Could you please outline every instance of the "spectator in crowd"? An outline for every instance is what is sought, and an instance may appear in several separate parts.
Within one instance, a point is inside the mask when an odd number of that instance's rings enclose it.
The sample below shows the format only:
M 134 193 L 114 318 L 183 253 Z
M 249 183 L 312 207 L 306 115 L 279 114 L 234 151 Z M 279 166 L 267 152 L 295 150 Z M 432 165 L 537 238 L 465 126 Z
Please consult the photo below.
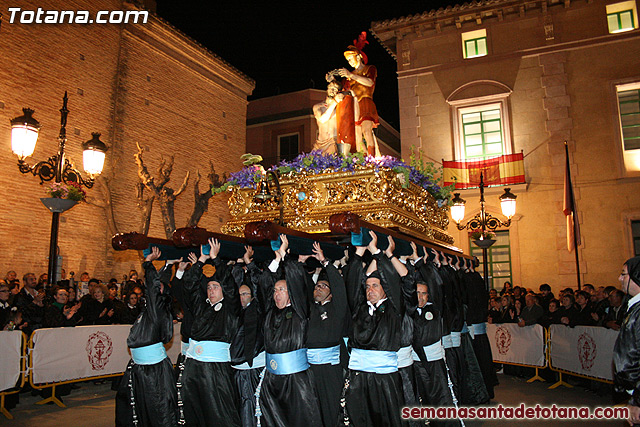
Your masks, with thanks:
M 35 296 L 31 302 L 22 308 L 22 316 L 25 324 L 22 329 L 28 336 L 35 330 L 41 328 L 43 323 L 45 307 L 44 302 L 46 296 L 44 289 L 38 289 Z M 33 278 L 35 281 L 35 276 Z
M 43 326 L 48 328 L 74 326 L 79 323 L 80 319 L 78 313 L 82 303 L 77 303 L 71 306 L 68 305 L 68 291 L 62 287 L 56 286 L 52 291 L 54 302 L 45 309 L 44 316 Z
M 490 308 L 488 314 L 488 323 L 500 323 L 501 313 L 501 300 L 499 297 L 495 297 L 490 300 Z
M 16 310 L 10 312 L 7 321 L 2 330 L 7 331 L 21 330 L 26 329 L 28 325 L 23 321 L 22 311 L 16 308 Z
M 120 310 L 116 312 L 117 316 L 116 316 L 118 323 L 123 324 L 133 324 L 137 318 L 140 313 L 141 309 L 138 303 L 138 295 L 134 292 L 129 293 L 125 299 L 126 303 L 120 307 Z
M 519 286 L 517 286 L 513 288 L 513 303 L 515 307 L 517 301 L 520 301 L 521 305 L 521 308 L 524 304 L 524 295 L 523 290 L 524 289 Z
M 509 281 L 505 281 L 507 282 L 504 282 L 503 288 L 500 292 L 500 296 L 502 296 L 506 294 L 512 293 L 512 286 L 510 282 Z
M 608 310 L 609 304 L 608 296 L 612 290 L 606 293 L 606 288 L 602 287 L 596 288 L 595 295 L 591 297 L 592 310 L 596 315 L 596 319 L 599 325 L 603 325 L 603 320 Z
M 525 296 L 526 306 L 522 310 L 519 317 L 518 326 L 522 327 L 537 324 L 542 318 L 544 314 L 543 308 L 538 304 L 536 296 L 532 294 L 528 294 Z
M 43 287 L 47 286 L 48 282 L 48 275 L 47 273 L 43 273 L 38 277 L 37 284 L 38 287 Z
M 95 287 L 100 285 L 100 281 L 96 278 L 92 278 L 87 280 L 87 287 L 88 293 L 84 295 L 80 298 L 80 302 L 87 303 L 93 299 L 93 290 Z
M 113 321 L 115 312 L 114 311 L 111 301 L 106 297 L 107 291 L 105 286 L 98 283 L 93 285 L 90 289 L 90 298 L 81 300 L 82 304 L 82 309 L 81 314 L 83 318 L 82 323 L 84 325 L 98 325 L 111 324 Z
M 615 290 L 609 294 L 608 301 L 609 299 L 609 307 L 607 307 L 607 311 L 603 319 L 603 326 L 618 331 L 620 330 L 625 312 L 623 305 L 625 295 L 623 291 L 619 290 Z
M 561 324 L 560 316 L 561 312 L 560 307 L 560 303 L 557 299 L 553 299 L 549 301 L 548 310 L 543 316 L 540 322 L 541 325 L 548 328 L 551 324 Z
M 137 271 L 132 269 L 129 273 L 129 278 L 123 284 L 123 294 L 129 294 L 136 287 L 143 289 L 143 285 L 142 281 L 138 277 Z
M 502 296 L 501 303 L 502 307 L 501 310 L 500 323 L 517 323 L 517 317 L 514 305 L 513 304 L 513 299 L 511 295 L 506 294 Z
M 489 299 L 494 298 L 498 296 L 498 293 L 496 289 L 490 289 L 489 294 Z
M 582 290 L 588 293 L 589 295 L 589 301 L 591 302 L 595 301 L 591 298 L 595 298 L 596 294 L 596 291 L 593 285 L 591 284 L 586 284 L 582 286 Z
M 10 298 L 9 300 L 12 305 L 14 305 L 16 296 L 20 291 L 20 283 L 18 279 L 15 279 L 7 283 L 10 291 Z
M 520 317 L 523 305 L 521 299 L 514 299 L 514 306 L 516 319 L 516 323 L 518 322 Z
M 33 301 L 37 294 L 37 281 L 34 273 L 26 273 L 23 277 L 23 282 L 24 286 L 15 297 L 14 304 L 18 309 L 22 310 Z
M 568 326 L 575 318 L 576 313 L 576 309 L 574 306 L 574 301 L 575 303 L 574 297 L 572 293 L 567 293 L 565 292 L 561 300 L 562 304 L 562 307 L 560 311 L 561 323 Z
M 116 313 L 126 305 L 117 297 L 118 291 L 118 287 L 117 283 L 115 283 L 115 279 L 112 279 L 114 282 L 110 281 L 110 282 L 107 286 L 108 294 L 108 298 L 111 302 L 113 308 Z
M 549 306 L 549 302 L 555 298 L 554 294 L 552 293 L 550 285 L 546 283 L 545 283 L 539 286 L 539 288 L 541 296 L 540 301 L 540 305 L 546 313 L 548 310 Z
M 9 271 L 8 271 L 5 277 L 5 282 L 8 284 L 15 280 L 17 280 L 17 274 L 15 271 L 11 270 Z
M 76 291 L 74 287 L 69 287 L 68 290 L 68 303 L 70 304 L 74 304 L 77 302 Z
M 590 306 L 590 299 L 591 295 L 586 291 L 578 291 L 576 295 L 576 311 L 574 319 L 570 322 L 570 326 L 576 326 L 580 325 L 585 326 L 594 326 L 596 323 L 596 319 L 594 319 L 593 313 Z
M 12 306 L 9 301 L 10 297 L 10 293 L 9 286 L 4 282 L 0 284 L 0 330 L 2 330 L 8 321 L 8 319 L 12 309 Z

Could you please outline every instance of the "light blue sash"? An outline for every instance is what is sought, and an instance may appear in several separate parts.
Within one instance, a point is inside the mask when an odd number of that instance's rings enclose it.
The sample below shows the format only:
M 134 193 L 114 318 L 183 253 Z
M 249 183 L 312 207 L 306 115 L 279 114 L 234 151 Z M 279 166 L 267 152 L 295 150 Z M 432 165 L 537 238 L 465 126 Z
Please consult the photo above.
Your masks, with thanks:
M 464 323 L 462 328 L 461 333 L 468 333 L 470 332 L 467 324 L 465 323 Z
M 442 342 L 443 346 L 445 349 L 453 347 L 452 336 L 451 334 L 447 335 L 442 337 Z
M 263 351 L 254 357 L 253 361 L 252 366 L 249 366 L 248 362 L 245 362 L 239 365 L 233 365 L 231 366 L 235 369 L 242 370 L 247 370 L 252 369 L 261 368 L 265 367 L 266 359 L 266 355 L 265 351 Z
M 309 348 L 307 351 L 307 357 L 309 364 L 319 365 L 324 364 L 338 365 L 340 362 L 340 345 L 337 345 L 333 347 L 323 348 Z
M 186 343 L 181 341 L 181 355 L 182 353 L 185 357 L 187 354 L 187 352 L 189 347 L 189 343 Z
M 457 331 L 455 331 L 451 333 L 452 347 L 460 347 L 461 345 L 461 332 Z
M 474 335 L 479 335 L 486 334 L 487 332 L 486 327 L 486 323 L 482 322 L 484 323 L 473 324 L 472 327 L 474 331 Z
M 423 347 L 427 360 L 431 362 L 443 359 L 444 357 L 444 348 L 440 340 L 430 345 Z
M 167 356 L 165 349 L 162 343 L 156 343 L 151 345 L 143 347 L 137 348 L 130 348 L 132 358 L 134 362 L 139 365 L 151 365 L 156 364 L 164 360 Z
M 398 362 L 397 353 L 393 351 L 386 351 L 368 350 L 353 348 L 351 352 L 348 369 L 381 374 L 385 374 L 397 372 L 398 368 Z
M 398 363 L 398 368 L 404 368 L 409 366 L 413 364 L 412 353 L 412 346 L 408 346 L 406 347 L 402 347 L 397 353 Z
M 225 342 L 211 341 L 197 341 L 190 338 L 189 341 L 189 347 L 186 356 L 201 362 L 230 362 L 230 344 Z
M 444 357 L 444 348 L 441 341 L 438 341 L 430 345 L 423 347 L 427 361 L 431 362 L 443 359 Z M 414 361 L 420 361 L 418 354 L 412 350 L 412 356 Z
M 289 352 L 277 354 L 272 354 L 266 353 L 266 367 L 269 372 L 278 375 L 289 375 L 307 370 L 309 366 L 307 359 L 307 349 L 305 348 Z

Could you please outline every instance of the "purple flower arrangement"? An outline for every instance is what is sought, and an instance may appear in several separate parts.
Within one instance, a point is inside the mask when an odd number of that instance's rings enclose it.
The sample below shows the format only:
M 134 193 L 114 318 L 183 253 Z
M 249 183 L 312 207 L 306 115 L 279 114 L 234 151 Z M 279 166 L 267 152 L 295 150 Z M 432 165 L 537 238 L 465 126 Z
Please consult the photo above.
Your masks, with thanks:
M 66 183 L 62 182 L 54 182 L 45 186 L 45 193 L 50 197 L 54 198 L 67 199 L 77 201 L 84 201 L 86 197 L 86 194 L 82 187 L 79 183 L 73 182 Z
M 426 176 L 413 166 L 409 165 L 400 159 L 390 156 L 375 157 L 371 156 L 366 156 L 362 153 L 351 153 L 345 156 L 338 154 L 324 154 L 320 151 L 299 154 L 295 159 L 288 161 L 284 160 L 270 168 L 281 176 L 294 176 L 300 173 L 309 173 L 316 174 L 334 172 L 351 172 L 372 166 L 377 173 L 381 168 L 392 170 L 397 173 L 404 175 L 404 180 L 406 187 L 410 181 L 426 190 L 438 200 L 440 205 L 446 203 L 451 191 L 448 187 L 442 187 L 437 184 L 439 180 L 431 176 Z M 256 188 L 264 173 L 262 166 L 254 164 L 246 167 L 239 171 L 231 174 L 223 186 L 211 189 L 214 194 L 227 190 L 231 186 L 237 186 L 241 188 Z

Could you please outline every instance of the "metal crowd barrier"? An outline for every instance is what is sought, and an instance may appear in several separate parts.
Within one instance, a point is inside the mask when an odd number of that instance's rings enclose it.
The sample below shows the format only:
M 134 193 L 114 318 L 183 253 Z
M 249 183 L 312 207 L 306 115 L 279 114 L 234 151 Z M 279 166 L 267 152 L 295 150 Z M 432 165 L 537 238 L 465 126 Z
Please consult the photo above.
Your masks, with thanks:
M 25 377 L 27 362 L 27 339 L 25 334 L 20 331 L 0 331 L 0 334 L 20 334 L 21 340 L 19 354 L 19 366 L 18 379 L 12 384 L 7 383 L 5 388 L 0 393 L 0 412 L 8 419 L 14 419 L 10 412 L 6 409 L 5 404 L 6 396 L 18 393 L 20 392 L 26 381 L 26 375 Z M 3 346 L 3 351 L 12 350 L 6 346 Z M 3 357 L 2 363 L 6 362 Z
M 110 325 L 108 326 L 88 326 L 61 328 L 41 329 L 34 331 L 28 339 L 22 332 L 21 355 L 21 364 L 17 386 L 11 386 L 0 393 L 0 411 L 7 419 L 14 419 L 5 406 L 5 395 L 17 393 L 28 382 L 32 388 L 38 390 L 51 389 L 51 396 L 36 403 L 40 405 L 52 402 L 63 409 L 67 406 L 56 395 L 56 387 L 66 384 L 104 379 L 122 375 L 130 358 L 130 354 L 125 342 L 131 325 Z M 180 351 L 180 324 L 174 324 L 174 339 L 167 346 L 167 353 L 174 364 Z
M 112 325 L 43 329 L 35 330 L 28 339 L 21 333 L 20 363 L 17 384 L 7 386 L 0 394 L 0 411 L 7 419 L 14 419 L 5 406 L 5 397 L 19 392 L 27 382 L 36 390 L 51 388 L 51 395 L 36 404 L 52 402 L 62 408 L 67 407 L 56 396 L 56 387 L 65 384 L 108 378 L 122 375 L 129 359 L 126 341 L 130 325 Z M 601 327 L 581 327 L 569 328 L 563 325 L 552 325 L 550 329 L 535 325 L 520 328 L 515 324 L 487 324 L 487 334 L 496 363 L 535 368 L 536 374 L 526 382 L 545 381 L 539 374 L 539 369 L 549 368 L 559 374 L 559 380 L 548 388 L 553 389 L 561 386 L 574 387 L 563 380 L 562 374 L 570 375 L 611 384 L 611 365 L 613 345 L 617 332 Z M 178 323 L 174 327 L 174 341 L 168 345 L 168 355 L 174 362 L 180 350 Z M 37 349 L 36 343 L 47 342 L 39 336 L 51 335 L 48 345 L 59 348 Z M 108 366 L 115 349 L 113 365 Z M 72 335 L 77 337 L 73 340 L 68 339 Z M 58 369 L 67 369 L 66 374 Z M 75 367 L 69 372 L 69 365 Z

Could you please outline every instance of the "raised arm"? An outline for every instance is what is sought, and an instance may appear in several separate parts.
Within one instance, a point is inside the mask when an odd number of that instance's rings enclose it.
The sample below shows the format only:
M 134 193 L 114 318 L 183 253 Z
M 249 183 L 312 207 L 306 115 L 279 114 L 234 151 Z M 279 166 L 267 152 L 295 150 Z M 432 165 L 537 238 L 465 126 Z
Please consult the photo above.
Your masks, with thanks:
M 364 270 L 362 257 L 366 251 L 366 247 L 362 246 L 358 246 L 353 257 L 350 258 L 344 270 L 344 277 L 347 294 L 347 300 L 352 314 L 356 313 L 360 305 L 366 303 L 366 295 L 364 285 Z

